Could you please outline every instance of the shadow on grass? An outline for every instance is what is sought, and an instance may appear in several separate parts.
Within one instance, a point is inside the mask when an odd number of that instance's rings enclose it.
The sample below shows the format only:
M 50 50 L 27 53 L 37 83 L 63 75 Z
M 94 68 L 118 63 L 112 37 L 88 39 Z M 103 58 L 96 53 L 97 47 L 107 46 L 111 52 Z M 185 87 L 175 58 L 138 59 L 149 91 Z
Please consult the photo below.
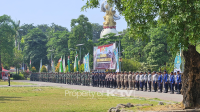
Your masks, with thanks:
M 21 100 L 19 99 L 23 97 L 12 97 L 4 96 L 0 96 L 0 103 L 6 103 L 2 101 L 27 101 L 25 100 Z

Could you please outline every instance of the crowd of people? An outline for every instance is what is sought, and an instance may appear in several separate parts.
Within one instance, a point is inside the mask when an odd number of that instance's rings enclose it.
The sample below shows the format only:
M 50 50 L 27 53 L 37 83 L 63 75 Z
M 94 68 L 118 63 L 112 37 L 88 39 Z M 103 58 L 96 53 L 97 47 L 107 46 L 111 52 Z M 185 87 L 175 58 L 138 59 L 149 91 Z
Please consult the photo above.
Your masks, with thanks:
M 176 93 L 179 94 L 181 93 L 181 85 L 182 87 L 181 79 L 181 75 L 179 71 L 175 72 L 172 72 L 169 74 L 168 75 L 166 71 L 162 72 L 155 72 L 155 71 L 151 73 L 151 72 L 130 72 L 123 71 L 125 72 L 94 72 L 90 73 L 86 72 L 81 73 L 79 72 L 71 73 L 67 73 L 66 79 L 66 83 L 68 84 L 81 85 L 86 86 L 90 86 L 91 83 L 93 87 L 98 87 L 115 88 L 128 90 L 145 91 L 150 90 L 147 92 L 156 92 L 163 93 L 161 92 L 168 93 L 170 90 L 172 95 L 174 92 L 178 92 Z M 163 90 L 164 87 L 164 92 Z

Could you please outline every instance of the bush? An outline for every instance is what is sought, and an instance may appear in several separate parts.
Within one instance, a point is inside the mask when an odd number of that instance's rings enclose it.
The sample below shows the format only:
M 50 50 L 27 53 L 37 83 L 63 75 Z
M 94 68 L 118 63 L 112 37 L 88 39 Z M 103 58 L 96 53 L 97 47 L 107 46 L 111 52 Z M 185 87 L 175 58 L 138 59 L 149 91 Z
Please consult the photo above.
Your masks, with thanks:
M 25 78 L 29 76 L 29 72 L 27 71 L 21 73 L 23 74 Z
M 43 65 L 41 69 L 41 72 L 47 72 L 47 70 L 45 66 Z
M 20 73 L 19 75 L 14 74 L 13 76 L 13 80 L 24 80 L 25 79 L 23 74 Z
M 32 72 L 36 72 L 36 68 L 33 66 L 31 69 Z

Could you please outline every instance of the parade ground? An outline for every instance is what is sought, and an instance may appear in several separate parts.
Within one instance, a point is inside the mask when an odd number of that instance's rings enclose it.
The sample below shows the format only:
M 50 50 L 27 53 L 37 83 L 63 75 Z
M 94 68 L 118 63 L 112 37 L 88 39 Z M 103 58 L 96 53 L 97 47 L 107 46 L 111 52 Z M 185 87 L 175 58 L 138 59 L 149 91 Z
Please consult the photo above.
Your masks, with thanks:
M 0 99 L 0 112 L 6 110 L 7 112 L 20 111 L 20 112 L 35 111 L 41 112 L 46 111 L 58 111 L 75 112 L 79 111 L 84 112 L 92 111 L 99 112 L 104 112 L 109 111 L 110 108 L 120 104 L 125 104 L 129 103 L 135 106 L 130 108 L 125 108 L 126 110 L 131 112 L 136 111 L 151 111 L 182 110 L 180 103 L 182 100 L 182 95 L 178 94 L 163 93 L 153 92 L 147 92 L 131 90 L 125 90 L 106 88 L 102 88 L 89 86 L 73 85 L 55 83 L 43 82 L 24 80 L 11 80 L 11 86 L 8 86 L 7 82 L 0 81 L 0 92 L 1 90 Z
M 162 93 L 154 92 L 147 92 L 131 90 L 126 90 L 115 89 L 107 88 L 103 88 L 88 86 L 73 85 L 63 84 L 56 83 L 42 82 L 37 81 L 21 80 L 17 80 L 13 82 L 24 82 L 32 84 L 36 84 L 34 85 L 19 85 L 21 87 L 25 86 L 36 87 L 44 87 L 42 86 L 47 87 L 49 86 L 54 87 L 59 87 L 78 90 L 83 90 L 97 92 L 101 92 L 105 93 L 109 92 L 111 94 L 113 93 L 117 95 L 121 95 L 121 91 L 124 91 L 124 92 L 122 96 L 127 96 L 127 94 L 125 94 L 125 91 L 132 91 L 134 91 L 130 93 L 131 95 L 129 96 L 138 97 L 153 98 L 157 98 L 162 100 L 166 100 L 178 102 L 181 102 L 183 98 L 183 96 L 179 94 Z M 14 85 L 13 85 L 14 87 L 18 85 Z M 12 83 L 11 86 L 12 88 Z M 0 87 L 2 87 L 1 85 Z

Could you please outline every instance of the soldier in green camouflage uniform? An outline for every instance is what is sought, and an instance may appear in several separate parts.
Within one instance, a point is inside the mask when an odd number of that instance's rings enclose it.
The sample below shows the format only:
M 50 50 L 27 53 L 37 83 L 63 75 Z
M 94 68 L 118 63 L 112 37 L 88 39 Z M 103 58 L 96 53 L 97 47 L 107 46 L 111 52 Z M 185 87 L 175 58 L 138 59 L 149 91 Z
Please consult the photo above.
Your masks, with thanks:
M 83 72 L 81 76 L 81 80 L 83 87 L 85 85 L 84 78 L 85 73 Z
M 85 86 L 88 86 L 88 80 L 89 82 L 88 77 L 88 72 L 85 72 Z

